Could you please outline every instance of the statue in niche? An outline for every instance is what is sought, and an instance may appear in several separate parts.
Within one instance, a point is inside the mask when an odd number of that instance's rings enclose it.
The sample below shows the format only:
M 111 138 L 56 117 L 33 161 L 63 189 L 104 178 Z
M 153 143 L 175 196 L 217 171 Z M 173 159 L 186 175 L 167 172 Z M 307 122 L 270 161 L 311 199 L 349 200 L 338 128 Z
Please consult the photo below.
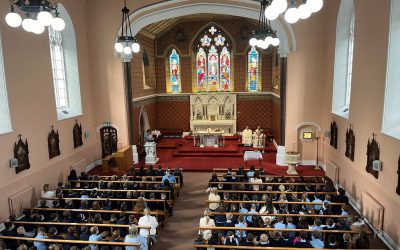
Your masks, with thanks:
M 16 174 L 17 174 L 22 171 L 30 168 L 29 155 L 29 151 L 27 139 L 26 138 L 25 144 L 22 140 L 21 135 L 19 135 L 19 140 L 14 145 L 14 159 L 15 157 L 18 161 L 18 165 L 16 169 Z
M 336 149 L 337 149 L 338 132 L 338 130 L 337 125 L 335 121 L 333 121 L 331 122 L 330 131 L 331 136 L 330 139 L 330 145 Z
M 79 125 L 77 120 L 76 119 L 76 123 L 73 128 L 73 136 L 74 148 L 75 148 L 79 147 L 83 145 L 82 134 L 82 127 L 80 123 Z
M 398 165 L 398 169 L 397 174 L 398 172 L 398 184 L 396 190 L 396 192 L 399 196 L 400 194 L 400 157 L 399 155 Z
M 230 99 L 227 99 L 223 107 L 225 116 L 225 119 L 232 119 L 232 114 L 233 114 L 232 110 L 232 106 L 231 101 Z
M 349 158 L 352 161 L 354 161 L 354 156 L 355 142 L 355 138 L 354 133 L 352 129 L 351 124 L 350 127 L 346 132 L 346 147 L 345 156 Z
M 61 154 L 59 146 L 59 133 L 54 131 L 54 126 L 51 126 L 52 129 L 48 136 L 48 145 L 49 159 L 51 159 Z
M 377 180 L 379 176 L 379 172 L 374 170 L 373 169 L 373 161 L 378 160 L 379 160 L 380 155 L 380 151 L 379 146 L 375 138 L 376 135 L 373 132 L 373 138 L 371 142 L 368 138 L 367 151 L 367 160 L 366 171 L 371 174 L 372 174 Z

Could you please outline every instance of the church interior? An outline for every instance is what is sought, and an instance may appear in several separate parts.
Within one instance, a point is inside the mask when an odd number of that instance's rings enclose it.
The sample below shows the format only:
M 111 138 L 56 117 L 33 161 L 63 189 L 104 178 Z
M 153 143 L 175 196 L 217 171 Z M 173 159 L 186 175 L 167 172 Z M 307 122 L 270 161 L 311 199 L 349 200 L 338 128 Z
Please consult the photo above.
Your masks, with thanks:
M 400 0 L 169 0 L 11 0 L 0 2 L 0 93 L 0 249 L 288 249 L 295 248 L 376 249 L 400 249 L 400 226 L 395 218 L 400 206 L 400 72 L 398 68 L 400 57 Z

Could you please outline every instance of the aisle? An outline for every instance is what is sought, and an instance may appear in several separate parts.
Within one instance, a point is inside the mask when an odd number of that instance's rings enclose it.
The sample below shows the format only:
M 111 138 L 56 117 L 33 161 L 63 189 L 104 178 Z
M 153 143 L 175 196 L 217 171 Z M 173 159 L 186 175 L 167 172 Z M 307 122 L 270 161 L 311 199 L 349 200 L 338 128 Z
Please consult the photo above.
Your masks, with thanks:
M 205 191 L 207 187 L 211 174 L 210 172 L 184 172 L 184 186 L 181 190 L 179 199 L 174 208 L 174 215 L 168 219 L 166 226 L 162 230 L 161 235 L 154 249 L 157 250 L 186 250 L 193 249 L 193 239 L 197 236 L 199 220 L 202 217 L 205 206 L 204 200 L 208 199 Z

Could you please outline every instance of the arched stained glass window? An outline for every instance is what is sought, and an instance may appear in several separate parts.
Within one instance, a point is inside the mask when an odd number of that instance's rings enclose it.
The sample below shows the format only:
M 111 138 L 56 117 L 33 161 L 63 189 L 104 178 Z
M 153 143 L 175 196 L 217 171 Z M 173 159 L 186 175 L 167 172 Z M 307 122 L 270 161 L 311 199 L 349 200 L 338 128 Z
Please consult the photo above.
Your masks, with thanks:
M 208 89 L 207 82 L 207 57 L 205 51 L 201 47 L 197 53 L 196 59 L 197 79 L 197 90 L 200 91 L 205 91 Z
M 252 47 L 250 51 L 248 53 L 248 79 L 247 90 L 250 91 L 257 91 L 260 89 L 259 82 L 259 54 L 255 47 Z
M 180 65 L 180 61 L 179 56 L 175 49 L 172 49 L 172 50 L 169 56 L 169 83 L 167 87 L 167 93 L 180 93 L 181 91 L 181 84 Z
M 220 55 L 220 84 L 221 82 L 220 90 L 223 91 L 229 91 L 230 89 L 231 76 L 230 61 L 230 54 L 227 48 L 225 47 L 224 47 Z
M 214 46 L 211 46 L 211 47 L 208 54 L 208 79 L 209 91 L 216 91 L 218 90 L 219 78 L 219 66 L 218 53 Z
M 197 83 L 194 87 L 194 92 L 211 91 L 211 92 L 220 91 L 232 91 L 232 80 L 230 48 L 230 42 L 224 33 L 213 25 L 211 25 L 202 31 L 196 41 L 196 77 Z

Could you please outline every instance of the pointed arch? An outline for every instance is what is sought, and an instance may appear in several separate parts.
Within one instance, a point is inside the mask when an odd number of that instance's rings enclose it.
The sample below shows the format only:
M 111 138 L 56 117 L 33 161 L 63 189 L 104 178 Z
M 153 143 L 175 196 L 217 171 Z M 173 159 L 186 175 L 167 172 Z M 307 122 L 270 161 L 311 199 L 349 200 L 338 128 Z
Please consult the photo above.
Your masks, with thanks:
M 150 126 L 148 118 L 147 112 L 144 106 L 142 106 L 140 111 L 139 116 L 138 122 L 139 122 L 138 126 L 139 130 L 139 143 L 142 145 L 144 145 L 145 141 L 145 136 L 148 129 L 150 129 Z
M 261 90 L 261 78 L 260 69 L 261 69 L 260 65 L 261 61 L 260 54 L 255 47 L 251 47 L 251 48 L 247 54 L 247 83 L 246 90 L 250 92 L 255 92 Z
M 7 92 L 5 72 L 4 65 L 2 47 L 1 39 L 0 40 L 0 134 L 4 134 L 12 131 L 10 116 L 8 102 Z M 1 35 L 0 33 L 0 39 Z

